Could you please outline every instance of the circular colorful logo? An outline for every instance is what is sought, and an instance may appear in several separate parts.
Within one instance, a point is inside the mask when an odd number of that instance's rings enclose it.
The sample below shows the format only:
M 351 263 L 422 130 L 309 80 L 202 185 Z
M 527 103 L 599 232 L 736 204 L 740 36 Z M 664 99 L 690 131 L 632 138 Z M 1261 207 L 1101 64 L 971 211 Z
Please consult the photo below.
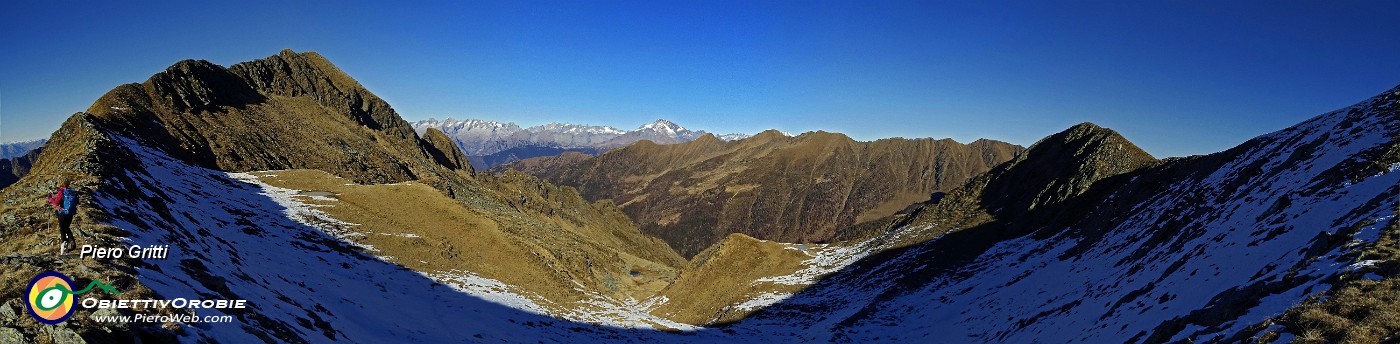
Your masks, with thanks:
M 39 322 L 47 324 L 58 324 L 68 319 L 74 312 L 75 297 L 73 293 L 73 283 L 70 278 L 60 273 L 52 271 L 47 271 L 37 275 L 29 284 L 27 294 L 26 303 L 29 313 Z

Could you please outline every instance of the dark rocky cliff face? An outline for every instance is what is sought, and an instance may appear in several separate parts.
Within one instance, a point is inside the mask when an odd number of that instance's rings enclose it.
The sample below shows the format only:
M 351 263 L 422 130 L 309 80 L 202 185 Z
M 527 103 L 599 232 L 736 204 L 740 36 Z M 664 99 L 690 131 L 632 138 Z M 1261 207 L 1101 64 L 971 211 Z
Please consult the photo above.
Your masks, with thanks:
M 467 171 L 470 173 L 474 172 L 474 167 L 470 164 L 469 159 L 444 133 L 436 129 L 430 128 L 423 133 L 422 138 L 429 146 L 429 153 L 442 164 L 452 169 L 458 169 Z
M 170 105 L 173 110 L 193 112 L 204 111 L 216 111 L 219 106 L 240 106 L 264 101 L 265 97 L 224 68 L 205 60 L 184 60 L 151 77 L 145 83 L 161 100 Z
M 12 184 L 28 173 L 41 151 L 42 147 L 33 150 L 23 155 L 7 159 L 0 159 L 0 189 Z

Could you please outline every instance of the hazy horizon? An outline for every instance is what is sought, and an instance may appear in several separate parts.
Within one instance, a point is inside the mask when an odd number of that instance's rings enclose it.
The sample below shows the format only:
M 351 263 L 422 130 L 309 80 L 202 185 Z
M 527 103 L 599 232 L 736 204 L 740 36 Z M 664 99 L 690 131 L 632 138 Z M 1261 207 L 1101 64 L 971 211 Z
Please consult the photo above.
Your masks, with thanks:
M 408 121 L 447 116 L 513 122 L 525 126 L 554 122 L 631 127 L 663 117 L 692 129 L 718 133 L 756 133 L 769 128 L 794 133 L 818 130 L 839 132 L 863 141 L 892 137 L 951 138 L 963 142 L 986 138 L 1024 145 L 1083 121 L 1114 129 L 1157 157 L 1212 153 L 1361 100 L 1400 84 L 1400 42 L 1388 33 L 1400 31 L 1394 4 L 1214 3 L 1029 3 L 1007 6 L 1003 3 L 705 2 L 556 4 L 489 2 L 420 5 L 366 4 L 327 7 L 325 3 L 265 3 L 205 8 L 133 4 L 14 3 L 1 13 L 5 46 L 26 48 L 0 56 L 0 143 L 46 138 L 63 120 L 118 84 L 139 82 L 181 59 L 203 59 L 224 65 L 266 57 L 282 49 L 319 52 L 384 99 Z

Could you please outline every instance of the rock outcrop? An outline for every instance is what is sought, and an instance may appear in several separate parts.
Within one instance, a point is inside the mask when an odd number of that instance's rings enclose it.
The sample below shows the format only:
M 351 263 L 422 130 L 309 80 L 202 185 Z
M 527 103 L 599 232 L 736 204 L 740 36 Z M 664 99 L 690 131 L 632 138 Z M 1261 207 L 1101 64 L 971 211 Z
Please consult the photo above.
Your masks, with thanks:
M 730 327 L 736 332 L 800 326 L 795 332 L 805 341 L 822 342 L 961 340 L 1007 342 L 1270 342 L 1284 338 L 1330 341 L 1380 342 L 1400 325 L 1385 314 L 1395 314 L 1396 240 L 1400 234 L 1400 114 L 1400 92 L 1392 91 L 1214 154 L 1155 160 L 1110 130 L 1084 123 L 1039 141 L 1019 157 L 947 192 L 939 201 L 920 206 L 890 224 L 856 237 L 862 243 L 879 244 L 860 260 Z
M 242 171 L 305 168 L 322 170 L 349 177 L 362 183 L 389 183 L 442 175 L 451 170 L 471 172 L 458 151 L 436 147 L 421 137 L 383 101 L 315 53 L 296 53 L 286 49 L 278 55 L 225 68 L 205 61 L 191 60 L 182 61 L 142 83 L 119 86 L 100 98 L 88 111 L 98 119 L 174 156 L 211 168 L 229 171 Z M 447 166 L 447 171 L 427 166 Z
M 35 161 L 42 150 L 42 147 L 29 151 L 28 153 L 10 158 L 0 159 L 0 189 L 16 182 L 20 178 L 27 174 Z
M 447 264 L 444 271 L 409 272 L 376 259 L 289 216 L 288 209 L 235 175 L 264 170 L 319 170 L 286 173 L 321 176 L 338 187 L 365 186 L 365 190 L 411 188 L 423 197 L 398 196 L 399 203 L 429 201 L 453 212 L 439 215 L 469 218 L 472 222 L 439 221 L 419 233 L 473 243 L 470 233 L 490 233 L 501 241 L 499 254 L 519 263 L 515 271 L 498 270 L 551 282 L 524 286 L 523 293 L 555 308 L 598 298 L 610 300 L 649 295 L 671 281 L 684 260 L 662 242 L 641 233 L 615 206 L 585 200 L 576 193 L 529 176 L 475 176 L 465 156 L 441 132 L 429 131 L 421 137 L 389 106 L 317 54 L 284 51 L 276 56 L 224 68 L 206 61 L 184 60 L 140 83 L 120 85 L 98 99 L 86 112 L 74 114 L 54 133 L 22 178 L 0 190 L 0 249 L 8 269 L 0 272 L 0 299 L 18 299 L 25 283 L 41 270 L 63 271 L 78 279 L 102 279 L 122 291 L 121 297 L 154 298 L 189 292 L 191 284 L 233 300 L 280 278 L 278 259 L 311 261 L 318 271 L 294 271 L 357 280 L 367 271 L 338 272 L 351 264 L 424 281 L 412 287 L 431 288 L 461 297 L 419 274 L 477 276 L 449 269 L 468 265 Z M 152 263 L 138 260 L 69 260 L 49 258 L 57 248 L 50 207 L 42 201 L 60 177 L 71 179 L 80 201 L 74 226 L 81 243 L 115 246 L 135 240 L 155 240 L 183 251 L 180 261 Z M 70 320 L 64 336 L 103 342 L 131 340 L 168 343 L 183 324 L 146 324 L 112 329 L 91 319 L 92 310 L 83 309 Z M 240 326 L 220 327 L 267 340 L 302 343 L 318 337 L 342 338 L 324 324 L 306 336 L 298 319 L 256 313 L 239 315 Z M 385 206 L 361 212 L 378 214 L 383 231 L 420 224 Z M 324 313 L 320 300 L 268 299 L 258 306 Z M 25 316 L 17 328 L 26 341 L 51 334 Z M 441 239 L 436 252 L 404 251 L 414 254 L 452 257 L 460 253 Z M 283 246 L 277 255 L 268 247 L 232 247 L 241 242 Z M 340 308 L 335 316 L 354 317 L 360 307 Z M 646 275 L 631 275 L 627 267 L 645 267 Z M 385 292 L 370 283 L 360 293 Z M 344 258 L 347 265 L 315 265 Z M 246 265 L 241 259 L 256 256 L 263 261 Z

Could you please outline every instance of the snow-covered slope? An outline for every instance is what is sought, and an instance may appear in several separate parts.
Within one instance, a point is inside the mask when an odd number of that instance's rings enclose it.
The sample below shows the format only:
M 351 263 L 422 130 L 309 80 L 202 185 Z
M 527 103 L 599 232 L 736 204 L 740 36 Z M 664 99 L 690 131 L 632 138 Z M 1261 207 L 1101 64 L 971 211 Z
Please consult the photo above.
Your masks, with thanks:
M 196 310 L 196 315 L 233 315 L 235 323 L 188 324 L 180 338 L 190 343 L 213 339 L 222 342 L 429 342 L 434 343 L 509 342 L 652 341 L 666 332 L 627 329 L 621 326 L 648 328 L 641 319 L 664 322 L 619 305 L 605 304 L 613 310 L 604 314 L 556 313 L 539 304 L 519 288 L 467 271 L 426 275 L 395 264 L 392 257 L 377 256 L 375 247 L 355 244 L 354 224 L 336 220 L 303 201 L 312 197 L 261 183 L 250 174 L 222 172 L 190 165 L 117 135 L 113 140 L 131 153 L 140 165 L 112 181 L 113 187 L 95 195 L 95 205 L 114 215 L 109 224 L 129 233 L 127 245 L 171 245 L 169 259 L 151 261 L 134 271 L 139 281 L 166 299 L 246 299 L 252 310 L 226 313 L 213 309 Z M 595 322 L 578 324 L 553 315 Z
M 31 174 L 0 191 L 3 279 L 0 333 L 12 341 L 63 342 L 80 336 L 108 343 L 139 337 L 196 342 L 723 342 L 1093 342 L 1242 341 L 1271 329 L 1269 319 L 1346 279 L 1394 279 L 1395 269 L 1347 273 L 1389 261 L 1360 260 L 1359 251 L 1391 245 L 1400 234 L 1400 88 L 1213 155 L 1155 160 L 1113 131 L 1085 123 L 1046 138 L 1009 161 L 881 226 L 863 227 L 851 240 L 818 246 L 749 241 L 743 246 L 778 251 L 747 266 L 711 261 L 709 276 L 740 275 L 777 257 L 790 258 L 784 272 L 742 279 L 744 298 L 719 312 L 755 313 L 721 328 L 694 327 L 652 314 L 670 303 L 667 269 L 682 262 L 673 252 L 637 249 L 664 247 L 639 234 L 615 208 L 582 201 L 574 192 L 516 174 L 480 176 L 446 166 L 438 145 L 414 136 L 390 108 L 315 54 L 287 52 L 228 70 L 203 61 L 182 61 L 144 83 L 119 86 L 84 113 L 73 115 L 47 143 Z M 397 230 L 422 223 L 396 212 L 376 213 L 354 224 L 334 198 L 274 186 L 262 178 L 288 169 L 335 171 L 381 186 L 438 184 L 426 194 L 474 209 L 459 219 L 505 219 L 476 232 L 525 239 L 486 264 L 468 266 L 450 246 L 446 269 L 411 269 L 359 230 L 387 217 L 380 234 L 412 236 L 428 245 L 443 245 L 449 238 Z M 40 271 L 62 271 L 82 280 L 102 280 L 123 291 L 94 298 L 246 299 L 251 309 L 78 309 L 64 326 L 45 325 L 19 314 L 20 286 Z M 75 228 L 83 243 L 124 246 L 171 245 L 165 259 L 108 260 L 54 256 L 55 234 L 46 230 L 51 210 L 41 201 L 59 177 L 69 177 L 82 196 Z M 232 322 L 104 324 L 95 315 L 169 314 L 230 315 Z M 541 265 L 561 274 L 512 285 L 504 282 L 524 271 L 515 261 Z M 585 298 L 581 303 L 556 302 L 535 292 L 554 282 Z M 654 135 L 685 137 L 685 128 L 660 121 L 642 128 Z M 302 84 L 279 79 L 287 67 L 298 70 Z M 722 306 L 735 298 L 719 290 L 713 294 Z M 478 122 L 471 127 L 507 131 L 507 127 Z M 712 250 L 734 258 L 746 250 Z
M 235 323 L 180 324 L 182 341 L 377 342 L 1004 342 L 1204 341 L 1248 338 L 1262 329 L 1253 326 L 1328 288 L 1330 279 L 1358 265 L 1354 252 L 1375 242 L 1383 228 L 1394 225 L 1400 197 L 1400 161 L 1393 155 L 1400 126 L 1394 97 L 1384 96 L 1254 140 L 1216 155 L 1170 160 L 1075 181 L 1000 180 L 1038 166 L 1036 154 L 1068 154 L 1045 158 L 1098 168 L 1079 172 L 1093 174 L 1119 165 L 1100 152 L 1123 151 L 1113 140 L 1046 139 L 1015 160 L 907 217 L 888 230 L 858 241 L 826 245 L 789 245 L 812 257 L 791 274 L 755 279 L 754 284 L 809 287 L 796 293 L 763 293 L 730 307 L 737 311 L 760 310 L 725 328 L 704 328 L 675 324 L 647 313 L 668 299 L 618 300 L 599 295 L 592 311 L 550 309 L 524 289 L 469 271 L 426 273 L 410 270 L 356 240 L 354 226 L 317 210 L 311 196 L 261 183 L 251 175 L 196 167 L 117 134 L 107 133 L 121 154 L 106 155 L 123 166 L 92 196 L 94 205 L 112 216 L 104 222 L 121 230 L 130 245 L 171 244 L 171 257 L 136 265 L 134 276 L 162 298 L 248 299 L 252 311 L 196 310 L 197 315 L 232 315 Z M 1031 202 L 1034 209 L 1004 209 L 1017 203 L 981 193 L 1007 183 L 1020 184 L 1033 194 L 1047 190 L 1073 190 Z M 1083 137 L 1116 137 L 1093 127 L 1077 126 Z M 676 332 L 645 329 L 660 322 Z M 980 210 L 951 209 L 974 203 Z
M 704 131 L 692 131 L 670 121 L 663 119 L 659 119 L 651 123 L 640 126 L 638 129 L 624 133 L 602 144 L 602 147 L 613 148 L 626 146 L 639 141 L 647 140 L 660 144 L 672 144 L 692 141 L 706 134 Z
M 1169 161 L 1100 182 L 1080 196 L 1021 215 L 966 228 L 952 228 L 949 234 L 912 246 L 877 253 L 756 314 L 731 330 L 743 332 L 791 332 L 802 341 L 868 342 L 1025 342 L 1214 341 L 1247 339 L 1260 329 L 1251 327 L 1330 287 L 1329 280 L 1353 266 L 1357 249 L 1376 241 L 1380 230 L 1395 221 L 1400 197 L 1400 167 L 1393 155 L 1400 132 L 1395 91 L 1313 119 L 1299 125 L 1255 139 L 1235 149 L 1214 155 Z M 934 215 L 897 229 L 893 233 L 929 235 L 928 230 L 967 219 Z M 1076 217 L 1062 223 L 1049 214 L 1068 209 Z M 989 214 L 1013 214 L 992 204 L 983 204 Z M 825 258 L 813 258 L 814 269 Z M 987 241 L 1002 235 L 1009 239 Z

